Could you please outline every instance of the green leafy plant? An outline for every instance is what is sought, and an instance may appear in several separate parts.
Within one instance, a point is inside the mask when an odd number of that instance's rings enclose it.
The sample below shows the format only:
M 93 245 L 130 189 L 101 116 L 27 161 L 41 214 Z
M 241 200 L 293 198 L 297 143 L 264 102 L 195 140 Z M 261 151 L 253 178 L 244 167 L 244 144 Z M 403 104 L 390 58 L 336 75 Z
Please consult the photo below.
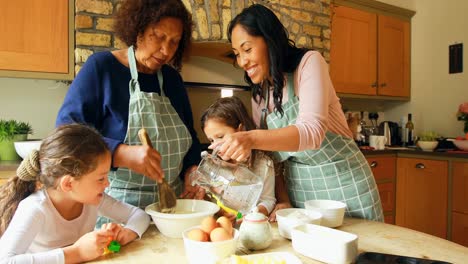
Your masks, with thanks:
M 0 120 L 0 141 L 12 140 L 15 135 L 24 134 L 31 134 L 33 131 L 31 126 L 29 123 L 17 121 L 15 120 Z
M 420 137 L 419 138 L 420 141 L 437 141 L 437 139 L 439 136 L 436 132 L 432 131 L 427 131 L 423 133 L 422 133 Z

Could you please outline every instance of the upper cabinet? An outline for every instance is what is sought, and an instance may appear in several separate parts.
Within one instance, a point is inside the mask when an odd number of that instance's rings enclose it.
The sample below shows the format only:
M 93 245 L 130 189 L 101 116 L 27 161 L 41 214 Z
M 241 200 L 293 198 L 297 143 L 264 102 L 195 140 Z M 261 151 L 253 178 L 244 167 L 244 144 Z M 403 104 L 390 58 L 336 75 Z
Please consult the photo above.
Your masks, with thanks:
M 377 63 L 378 72 L 376 81 L 377 85 L 377 89 L 376 91 L 378 95 L 409 97 L 410 95 L 410 26 L 409 22 L 392 17 L 382 15 L 378 15 L 378 65 Z
M 73 49 L 74 45 L 73 30 L 74 0 L 49 0 L 37 1 L 19 0 L 15 1 L 5 0 L 0 0 L 0 34 L 2 37 L 0 44 L 0 76 L 7 77 L 19 77 L 70 80 L 73 79 L 74 71 L 74 62 Z
M 335 1 L 332 10 L 330 72 L 333 83 L 337 92 L 341 94 L 367 95 L 374 96 L 397 97 L 408 100 L 410 96 L 410 20 L 387 14 L 390 12 L 380 13 L 374 9 L 367 7 L 359 8 L 342 5 L 340 1 Z M 390 8 L 386 5 L 378 4 L 378 8 Z M 398 12 L 401 8 L 395 8 Z M 367 1 L 358 1 L 364 3 Z

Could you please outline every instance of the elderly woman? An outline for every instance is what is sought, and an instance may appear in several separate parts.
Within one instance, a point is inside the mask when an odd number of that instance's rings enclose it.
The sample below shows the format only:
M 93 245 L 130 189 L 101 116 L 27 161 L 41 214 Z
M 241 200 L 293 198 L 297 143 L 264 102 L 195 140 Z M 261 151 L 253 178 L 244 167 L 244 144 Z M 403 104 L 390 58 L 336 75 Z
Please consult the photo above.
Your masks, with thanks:
M 112 152 L 112 169 L 109 176 L 110 186 L 105 190 L 108 194 L 117 199 L 142 208 L 158 200 L 158 188 L 156 183 L 164 177 L 178 195 L 191 198 L 197 193 L 197 189 L 190 186 L 187 180 L 184 188 L 183 181 L 196 167 L 200 160 L 200 146 L 194 129 L 190 103 L 180 75 L 181 62 L 184 52 L 190 44 L 192 25 L 191 15 L 180 0 L 124 0 L 116 14 L 115 21 L 115 33 L 130 48 L 120 50 L 100 52 L 90 56 L 71 85 L 57 118 L 56 125 L 75 122 L 93 125 L 101 133 Z M 137 133 L 140 128 L 146 129 L 155 149 L 140 144 Z

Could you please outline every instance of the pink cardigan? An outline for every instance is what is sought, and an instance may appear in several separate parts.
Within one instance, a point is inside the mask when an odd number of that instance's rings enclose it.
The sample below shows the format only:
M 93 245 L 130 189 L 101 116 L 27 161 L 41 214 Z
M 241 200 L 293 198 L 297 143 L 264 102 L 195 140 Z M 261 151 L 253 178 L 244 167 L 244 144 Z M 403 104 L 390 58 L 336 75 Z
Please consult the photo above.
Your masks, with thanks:
M 339 99 L 336 94 L 328 72 L 328 66 L 326 62 L 319 52 L 315 51 L 309 51 L 303 57 L 294 74 L 294 84 L 295 94 L 299 99 L 299 113 L 295 125 L 298 129 L 300 137 L 299 151 L 310 149 L 319 149 L 327 130 L 336 134 L 338 134 L 352 139 L 352 133 L 348 127 Z M 252 98 L 253 119 L 259 128 L 261 110 L 264 106 L 264 100 L 258 105 Z M 273 94 L 272 90 L 270 91 L 269 112 L 274 109 Z M 288 94 L 285 86 L 283 89 L 283 104 L 288 101 Z

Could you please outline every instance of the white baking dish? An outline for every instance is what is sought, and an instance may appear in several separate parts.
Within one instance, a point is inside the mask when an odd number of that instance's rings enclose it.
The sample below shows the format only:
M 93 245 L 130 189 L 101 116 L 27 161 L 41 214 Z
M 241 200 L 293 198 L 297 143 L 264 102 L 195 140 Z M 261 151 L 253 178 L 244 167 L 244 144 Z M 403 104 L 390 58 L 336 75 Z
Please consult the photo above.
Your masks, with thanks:
M 306 224 L 294 227 L 291 232 L 292 240 L 292 245 L 295 251 L 307 257 L 327 263 L 353 263 L 358 253 L 358 239 L 357 235 L 334 229 L 312 224 Z

